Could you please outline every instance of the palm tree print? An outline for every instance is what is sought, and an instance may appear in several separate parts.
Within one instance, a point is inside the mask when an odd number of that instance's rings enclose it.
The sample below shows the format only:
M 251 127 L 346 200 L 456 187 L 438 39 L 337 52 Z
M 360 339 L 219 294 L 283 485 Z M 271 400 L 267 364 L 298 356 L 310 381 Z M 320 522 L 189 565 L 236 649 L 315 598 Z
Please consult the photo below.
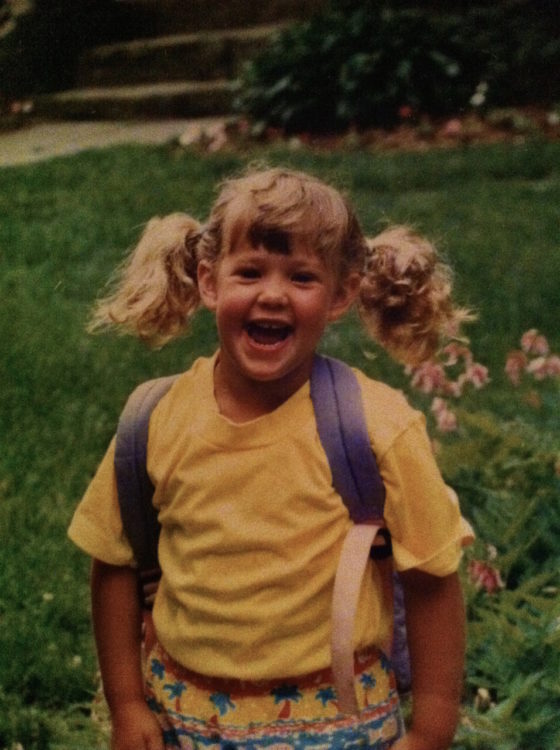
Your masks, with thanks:
M 382 652 L 380 656 L 380 665 L 383 670 L 388 674 L 391 672 L 392 668 L 392 663 L 390 659 Z
M 369 697 L 369 690 L 373 690 L 376 685 L 376 679 L 371 674 L 367 673 L 363 673 L 360 678 L 360 681 L 365 691 L 365 700 L 368 706 L 370 702 Z
M 163 679 L 165 672 L 165 667 L 163 663 L 159 660 L 155 658 L 151 660 L 151 670 L 152 674 L 160 679 Z
M 324 708 L 327 706 L 329 702 L 336 702 L 336 692 L 333 686 L 329 686 L 321 689 L 316 693 L 315 698 L 316 700 L 320 700 Z
M 175 710 L 179 712 L 180 708 L 180 699 L 183 693 L 187 688 L 186 683 L 179 681 L 169 684 L 164 684 L 163 689 L 168 691 L 170 700 L 175 698 Z
M 275 688 L 270 692 L 274 697 L 274 704 L 284 703 L 278 717 L 280 719 L 288 719 L 291 715 L 291 701 L 298 702 L 303 696 L 296 685 L 282 685 L 277 688 Z
M 229 694 L 217 692 L 210 696 L 210 700 L 217 709 L 218 709 L 220 716 L 224 716 L 230 709 L 235 709 L 235 703 L 233 703 Z

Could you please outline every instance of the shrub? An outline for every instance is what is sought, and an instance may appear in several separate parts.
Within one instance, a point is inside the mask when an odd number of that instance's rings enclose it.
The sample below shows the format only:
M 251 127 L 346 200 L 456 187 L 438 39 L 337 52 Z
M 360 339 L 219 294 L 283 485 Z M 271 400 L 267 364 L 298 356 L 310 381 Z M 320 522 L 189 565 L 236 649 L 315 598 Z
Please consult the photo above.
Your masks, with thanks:
M 366 5 L 350 13 L 334 8 L 301 25 L 287 29 L 273 40 L 268 50 L 246 68 L 237 105 L 253 118 L 288 131 L 306 130 L 315 132 L 344 129 L 351 125 L 392 126 L 404 106 L 415 110 L 426 109 L 442 114 L 454 111 L 469 95 L 476 83 L 458 62 L 457 35 L 460 25 L 456 18 L 447 17 L 439 21 L 415 10 L 395 11 Z
M 505 418 L 497 412 L 470 408 L 458 399 L 473 397 L 474 390 L 493 385 L 484 366 L 476 362 L 465 343 L 452 342 L 431 362 L 410 372 L 410 384 L 421 396 L 431 424 L 440 436 L 435 445 L 446 480 L 458 491 L 464 513 L 478 534 L 474 545 L 467 550 L 462 568 L 467 605 L 468 645 L 463 716 L 454 747 L 463 750 L 523 750 L 530 747 L 542 750 L 558 750 L 560 739 L 560 697 L 556 678 L 560 670 L 560 603 L 558 599 L 560 559 L 560 511 L 558 503 L 560 464 L 555 434 L 531 425 L 531 411 L 545 409 L 547 392 L 555 397 L 551 403 L 557 403 L 560 374 L 560 357 L 551 351 L 548 339 L 533 327 L 521 335 L 520 348 L 510 351 L 505 364 L 506 388 L 517 409 L 515 419 Z M 453 420 L 440 421 L 442 405 L 454 399 Z
M 391 6 L 373 0 L 364 3 L 348 2 L 328 5 L 324 12 L 305 23 L 289 28 L 275 37 L 263 53 L 247 66 L 240 80 L 236 107 L 261 125 L 281 128 L 288 132 L 340 131 L 350 127 L 392 127 L 403 117 L 421 113 L 437 116 L 455 114 L 466 108 L 481 84 L 484 102 L 490 104 L 518 104 L 530 101 L 537 95 L 550 100 L 560 94 L 560 84 L 545 71 L 556 68 L 560 60 L 560 46 L 543 17 L 534 14 L 525 0 L 511 0 L 492 7 L 474 5 L 461 12 L 436 12 L 424 9 Z
M 519 420 L 509 423 L 497 421 L 494 414 L 462 414 L 463 437 L 455 446 L 449 445 L 447 478 L 460 494 L 464 511 L 474 523 L 478 537 L 474 547 L 467 552 L 464 569 L 468 619 L 467 688 L 462 721 L 454 747 L 464 750 L 517 750 L 533 747 L 543 750 L 557 750 L 560 740 L 560 727 L 557 720 L 560 708 L 557 678 L 560 668 L 560 602 L 558 598 L 558 581 L 560 516 L 558 501 L 559 480 L 556 468 L 558 457 L 553 442 Z
M 510 353 L 505 366 L 513 398 L 519 406 L 515 420 L 503 420 L 496 413 L 457 407 L 459 416 L 453 429 L 437 447 L 446 479 L 460 494 L 463 511 L 478 533 L 475 543 L 466 553 L 463 567 L 468 619 L 468 646 L 463 716 L 454 747 L 463 750 L 518 750 L 533 747 L 543 750 L 556 750 L 560 743 L 558 674 L 560 670 L 559 534 L 560 530 L 559 490 L 560 486 L 560 463 L 554 435 L 529 425 L 526 412 L 544 405 L 544 400 L 535 398 L 549 389 L 558 397 L 560 358 L 551 352 L 547 339 L 534 328 L 521 336 L 521 348 Z M 436 361 L 428 370 L 412 373 L 411 385 L 430 397 L 439 392 L 459 399 L 468 380 L 478 388 L 488 384 L 487 378 L 471 377 L 483 367 L 473 361 L 467 348 L 455 346 L 444 350 L 443 366 Z M 526 400 L 522 380 L 530 381 L 532 400 Z M 460 366 L 457 380 L 448 377 L 458 362 Z

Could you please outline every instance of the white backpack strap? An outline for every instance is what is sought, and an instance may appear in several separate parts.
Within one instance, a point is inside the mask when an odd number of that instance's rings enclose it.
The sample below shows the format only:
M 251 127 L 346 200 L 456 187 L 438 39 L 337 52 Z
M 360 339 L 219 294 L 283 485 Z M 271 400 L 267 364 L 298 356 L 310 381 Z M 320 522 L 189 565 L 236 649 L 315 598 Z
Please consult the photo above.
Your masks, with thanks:
M 332 623 L 331 646 L 332 670 L 337 693 L 338 710 L 347 714 L 357 714 L 359 710 L 354 685 L 354 650 L 353 643 L 354 627 L 362 581 L 367 567 L 370 552 L 381 525 L 362 523 L 353 525 L 346 536 L 342 549 L 335 579 L 332 606 Z

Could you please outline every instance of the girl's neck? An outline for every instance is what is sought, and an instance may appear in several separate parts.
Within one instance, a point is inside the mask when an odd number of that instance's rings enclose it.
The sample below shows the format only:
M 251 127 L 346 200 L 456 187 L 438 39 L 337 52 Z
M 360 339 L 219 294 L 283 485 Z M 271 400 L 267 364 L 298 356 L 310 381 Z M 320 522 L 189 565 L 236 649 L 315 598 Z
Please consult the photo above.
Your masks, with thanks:
M 253 381 L 247 380 L 241 376 L 237 377 L 226 371 L 218 356 L 214 372 L 214 395 L 220 414 L 235 423 L 244 423 L 258 418 L 275 410 L 291 397 L 308 379 L 310 372 L 302 372 L 300 377 L 285 382 Z

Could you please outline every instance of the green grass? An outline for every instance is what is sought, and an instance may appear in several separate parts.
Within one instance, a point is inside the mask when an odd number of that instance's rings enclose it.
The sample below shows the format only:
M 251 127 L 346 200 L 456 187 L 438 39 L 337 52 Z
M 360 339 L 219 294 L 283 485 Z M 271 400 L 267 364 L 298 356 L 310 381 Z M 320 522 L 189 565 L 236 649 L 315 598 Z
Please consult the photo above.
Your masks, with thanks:
M 544 407 L 530 410 L 502 378 L 504 358 L 526 328 L 536 327 L 546 334 L 555 351 L 560 350 L 558 307 L 560 268 L 560 145 L 531 142 L 527 145 L 482 147 L 415 154 L 378 155 L 365 152 L 318 153 L 267 150 L 244 157 L 232 154 L 205 156 L 169 148 L 124 147 L 0 171 L 0 292 L 2 300 L 0 360 L 2 449 L 0 463 L 0 749 L 21 741 L 26 750 L 45 748 L 64 750 L 97 747 L 86 713 L 97 683 L 88 612 L 88 560 L 65 539 L 70 516 L 107 444 L 126 395 L 141 379 L 187 368 L 196 356 L 213 351 L 216 341 L 212 320 L 205 314 L 198 319 L 191 335 L 159 352 L 151 352 L 136 341 L 111 336 L 90 338 L 83 330 L 92 301 L 150 216 L 183 208 L 204 220 L 215 193 L 216 183 L 254 158 L 311 171 L 349 191 L 366 230 L 373 234 L 386 220 L 411 223 L 438 242 L 456 271 L 457 297 L 480 313 L 470 332 L 475 357 L 491 367 L 492 386 L 464 400 L 465 411 L 491 410 L 497 420 L 523 417 L 523 445 L 544 444 L 547 457 L 560 431 L 558 388 L 544 387 Z M 462 481 L 472 509 L 482 504 L 479 489 L 492 483 L 476 468 L 500 438 L 476 422 L 468 449 L 451 441 L 443 458 L 447 474 Z M 351 319 L 334 327 L 325 337 L 326 349 L 397 385 L 406 384 L 400 368 L 387 361 Z

